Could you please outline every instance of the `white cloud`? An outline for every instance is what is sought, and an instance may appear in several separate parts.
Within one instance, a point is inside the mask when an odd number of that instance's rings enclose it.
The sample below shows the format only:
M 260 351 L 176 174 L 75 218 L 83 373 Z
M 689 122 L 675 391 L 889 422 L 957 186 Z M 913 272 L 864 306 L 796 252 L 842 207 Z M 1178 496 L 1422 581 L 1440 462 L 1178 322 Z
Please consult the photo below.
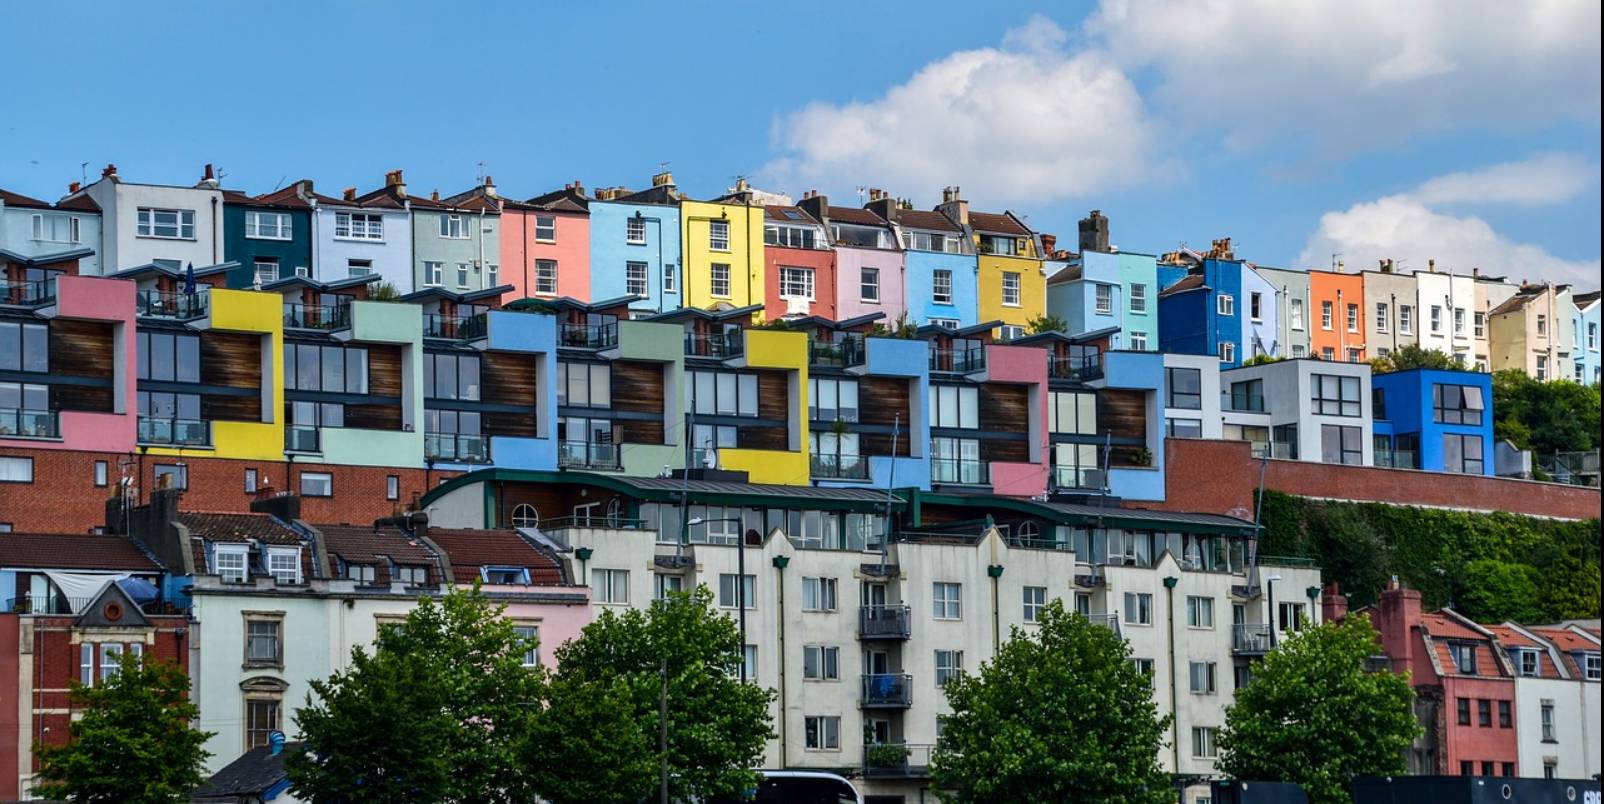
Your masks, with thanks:
M 1197 128 L 1220 127 L 1232 145 L 1253 145 L 1293 133 L 1341 151 L 1402 140 L 1417 132 L 1466 127 L 1520 129 L 1569 119 L 1597 123 L 1600 116 L 1600 2 L 1559 0 L 1307 0 L 1104 0 L 1084 29 L 1126 71 L 1153 68 L 1157 87 L 1148 100 Z
M 775 146 L 780 155 L 763 168 L 764 180 L 789 187 L 809 186 L 842 193 L 864 183 L 927 201 L 948 184 L 962 185 L 966 195 L 988 205 L 1049 201 L 1097 193 L 1137 183 L 1156 174 L 1155 133 L 1137 89 L 1123 73 L 1097 52 L 1066 53 L 1066 32 L 1039 14 L 1006 36 L 1002 47 L 958 51 L 927 65 L 876 100 L 843 104 L 813 103 L 776 122 Z
M 1425 205 L 1465 203 L 1476 204 L 1500 203 L 1522 205 L 1543 205 L 1564 202 L 1575 197 L 1592 184 L 1598 173 L 1597 165 L 1579 154 L 1549 153 L 1514 162 L 1505 163 L 1474 171 L 1458 172 L 1430 179 L 1409 195 Z

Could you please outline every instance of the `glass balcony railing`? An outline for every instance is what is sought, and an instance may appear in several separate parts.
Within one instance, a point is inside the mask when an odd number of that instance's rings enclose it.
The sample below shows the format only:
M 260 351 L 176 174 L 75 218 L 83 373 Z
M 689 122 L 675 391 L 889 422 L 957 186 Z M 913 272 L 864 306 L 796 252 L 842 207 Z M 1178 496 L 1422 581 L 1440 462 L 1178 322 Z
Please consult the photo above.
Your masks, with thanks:
M 962 349 L 931 349 L 929 361 L 929 369 L 934 372 L 940 372 L 966 374 L 984 370 L 986 366 L 985 351 L 983 347 L 976 346 Z
M 182 320 L 190 320 L 203 317 L 207 314 L 209 305 L 209 288 L 199 286 L 194 293 L 141 290 L 136 293 L 136 315 L 140 317 Z
M 5 408 L 0 410 L 0 437 L 31 438 L 56 438 L 60 436 L 59 417 L 57 411 Z
M 911 620 L 910 607 L 903 605 L 867 605 L 860 608 L 859 638 L 863 640 L 894 639 L 908 639 L 911 635 Z
M 843 368 L 863 365 L 866 360 L 866 348 L 863 339 L 858 337 L 853 337 L 837 342 L 809 341 L 810 365 Z
M 559 443 L 559 466 L 569 468 L 604 469 L 620 469 L 620 445 L 615 443 L 607 443 L 576 441 L 564 441 Z
M 1413 450 L 1386 450 L 1377 448 L 1374 452 L 1374 466 L 1383 468 L 1416 469 L 1420 468 L 1418 453 Z
M 1055 490 L 1076 490 L 1101 491 L 1104 484 L 1104 474 L 1100 469 L 1096 468 L 1069 466 L 1053 466 L 1052 471 L 1052 478 Z
M 865 674 L 862 678 L 862 707 L 867 708 L 906 708 L 911 706 L 911 676 L 904 674 Z
M 1232 649 L 1233 653 L 1244 655 L 1262 655 L 1268 652 L 1270 647 L 1270 626 L 1266 624 L 1234 624 L 1232 631 Z
M 930 761 L 935 746 L 931 744 L 915 744 L 895 742 L 865 744 L 864 749 L 863 775 L 868 778 L 891 779 L 914 779 L 928 777 Z
M 56 282 L 54 278 L 33 280 L 16 280 L 0 279 L 0 305 L 28 307 L 39 307 L 54 303 L 56 296 Z
M 182 446 L 202 446 L 210 444 L 210 422 L 203 420 L 141 416 L 137 422 L 137 436 L 140 443 L 159 445 Z
M 343 329 L 350 326 L 350 308 L 349 304 L 313 305 L 287 302 L 284 306 L 284 328 L 289 329 L 300 329 L 329 331 Z
M 1065 379 L 1085 382 L 1100 379 L 1104 374 L 1101 355 L 1095 353 L 1086 355 L 1062 357 L 1047 353 L 1049 377 L 1055 379 Z
M 487 336 L 487 316 L 482 313 L 474 315 L 466 315 L 425 314 L 423 337 L 463 341 L 477 340 Z
M 700 335 L 687 331 L 684 337 L 684 353 L 688 356 L 705 357 L 727 359 L 740 356 L 744 353 L 744 334 L 738 330 L 729 332 Z
M 1091 624 L 1106 628 L 1118 634 L 1120 630 L 1119 618 L 1117 614 L 1109 613 L 1094 613 L 1084 613 L 1083 615 Z
M 319 427 L 307 425 L 288 425 L 285 429 L 285 450 L 292 452 L 318 452 L 320 448 L 320 442 Z
M 867 480 L 869 476 L 869 467 L 867 458 L 857 455 L 845 455 L 815 454 L 810 457 L 811 475 L 816 478 L 855 480 Z
M 485 436 L 476 434 L 425 433 L 425 458 L 431 460 L 470 463 L 483 463 L 489 461 L 489 439 Z
M 989 466 L 986 462 L 952 459 L 931 459 L 932 481 L 938 483 L 969 485 L 983 485 L 989 483 Z
M 560 346 L 573 348 L 596 349 L 606 349 L 618 346 L 618 327 L 617 322 L 597 325 L 579 324 L 562 324 L 559 330 Z

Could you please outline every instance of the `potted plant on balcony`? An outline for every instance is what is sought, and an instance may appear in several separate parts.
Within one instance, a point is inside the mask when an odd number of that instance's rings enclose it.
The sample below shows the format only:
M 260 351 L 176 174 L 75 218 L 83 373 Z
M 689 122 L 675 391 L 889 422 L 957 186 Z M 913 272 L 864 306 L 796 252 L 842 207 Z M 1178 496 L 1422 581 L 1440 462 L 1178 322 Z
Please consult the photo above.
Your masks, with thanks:
M 872 731 L 866 726 L 864 753 L 866 767 L 875 770 L 897 770 L 906 768 L 910 751 L 904 744 L 878 743 L 872 741 Z

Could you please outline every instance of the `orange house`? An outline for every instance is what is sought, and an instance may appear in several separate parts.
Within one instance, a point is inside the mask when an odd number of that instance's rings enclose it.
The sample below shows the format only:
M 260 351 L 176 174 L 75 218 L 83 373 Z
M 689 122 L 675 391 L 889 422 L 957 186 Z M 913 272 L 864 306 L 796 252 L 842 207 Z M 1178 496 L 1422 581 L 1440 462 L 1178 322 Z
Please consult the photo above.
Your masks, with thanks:
M 1364 319 L 1365 311 L 1363 280 L 1361 274 L 1314 270 L 1309 270 L 1309 280 L 1311 355 L 1322 359 L 1355 362 L 1367 360 Z

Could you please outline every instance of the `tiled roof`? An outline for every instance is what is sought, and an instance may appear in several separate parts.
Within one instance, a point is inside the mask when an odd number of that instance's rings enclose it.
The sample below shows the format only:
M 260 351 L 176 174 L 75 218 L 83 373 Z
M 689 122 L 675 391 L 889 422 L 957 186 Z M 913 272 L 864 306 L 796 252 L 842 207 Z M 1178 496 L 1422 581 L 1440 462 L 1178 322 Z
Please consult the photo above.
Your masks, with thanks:
M 127 537 L 107 535 L 81 535 L 0 533 L 0 567 L 20 569 L 121 570 L 144 572 L 159 572 L 163 568 Z
M 1600 291 L 1590 291 L 1592 292 L 1579 293 L 1573 294 L 1573 304 L 1579 308 L 1583 308 L 1599 300 L 1601 293 Z
M 531 543 L 513 530 L 485 530 L 428 528 L 428 537 L 445 551 L 452 567 L 455 583 L 471 583 L 480 578 L 480 569 L 487 566 L 520 567 L 528 570 L 532 585 L 561 585 L 563 581 L 562 567 L 555 557 Z
M 56 205 L 57 209 L 99 213 L 101 209 L 98 204 L 91 197 L 84 193 L 80 193 L 58 201 Z
M 52 206 L 47 202 L 29 197 L 0 188 L 0 202 L 9 207 L 19 207 L 48 209 Z
M 1538 654 L 1538 678 L 1559 678 L 1560 676 L 1553 664 L 1546 646 L 1529 638 L 1513 628 L 1503 625 L 1485 625 L 1484 628 L 1493 633 L 1502 647 L 1507 651 L 1513 649 L 1532 649 Z M 1511 655 L 1511 660 L 1519 674 L 1519 662 Z
M 564 188 L 550 192 L 525 200 L 523 204 L 540 210 L 582 213 L 588 213 L 588 205 L 592 199 L 584 195 L 582 189 L 577 189 L 572 186 L 565 186 Z
M 1525 293 L 1518 293 L 1489 311 L 1488 315 L 1498 315 L 1516 311 L 1524 307 L 1525 305 L 1538 298 L 1539 294 Z
M 827 215 L 832 222 L 845 223 L 855 225 L 883 227 L 887 227 L 887 222 L 877 214 L 869 210 L 851 207 L 838 207 L 832 206 L 827 208 Z
M 934 211 L 908 210 L 898 210 L 896 214 L 897 221 L 901 226 L 918 229 L 954 232 L 959 232 L 963 230 L 943 213 Z
M 300 545 L 302 540 L 297 532 L 271 515 L 254 513 L 179 512 L 178 522 L 190 531 L 191 536 L 205 539 L 212 542 L 245 542 L 253 539 L 265 544 Z
M 263 745 L 250 749 L 216 773 L 195 790 L 192 797 L 196 801 L 222 801 L 255 800 L 286 781 L 285 761 L 304 747 L 303 742 L 286 742 L 281 753 L 273 754 L 270 746 Z
M 349 525 L 313 525 L 314 529 L 321 533 L 329 552 L 348 564 L 376 565 L 376 583 L 385 584 L 390 582 L 389 563 L 428 567 L 428 577 L 431 584 L 439 582 L 439 567 L 436 554 L 421 542 L 398 528 Z
M 1204 277 L 1200 274 L 1192 274 L 1184 277 L 1161 291 L 1160 296 L 1165 295 L 1183 292 L 1204 286 Z
M 442 203 L 457 209 L 472 211 L 486 211 L 496 213 L 501 212 L 504 202 L 501 198 L 487 193 L 485 185 L 478 185 L 469 190 L 443 199 Z
M 1600 644 L 1584 637 L 1567 628 L 1544 628 L 1534 627 L 1529 630 L 1554 644 L 1558 648 L 1571 678 L 1583 679 L 1585 671 L 1576 661 L 1574 653 L 1579 651 L 1584 652 L 1600 652 Z
M 259 195 L 252 199 L 252 203 L 260 205 L 299 209 L 308 209 L 312 206 L 297 190 L 300 182 L 298 181 L 272 192 Z M 311 195 L 320 203 L 339 203 L 338 200 L 312 192 Z
M 766 219 L 778 222 L 802 225 L 811 224 L 816 226 L 819 222 L 803 209 L 796 206 L 768 205 L 764 207 Z
M 1023 237 L 1029 237 L 1032 232 L 1020 224 L 1012 215 L 977 212 L 971 211 L 969 217 L 971 227 L 978 231 L 1004 234 Z
M 1477 642 L 1476 659 L 1476 676 L 1487 678 L 1498 678 L 1504 676 L 1501 665 L 1493 652 L 1493 642 L 1484 635 L 1468 627 L 1446 614 L 1436 612 L 1422 614 L 1420 622 L 1422 628 L 1433 637 L 1433 644 L 1438 664 L 1448 674 L 1458 674 L 1450 648 L 1450 642 Z

